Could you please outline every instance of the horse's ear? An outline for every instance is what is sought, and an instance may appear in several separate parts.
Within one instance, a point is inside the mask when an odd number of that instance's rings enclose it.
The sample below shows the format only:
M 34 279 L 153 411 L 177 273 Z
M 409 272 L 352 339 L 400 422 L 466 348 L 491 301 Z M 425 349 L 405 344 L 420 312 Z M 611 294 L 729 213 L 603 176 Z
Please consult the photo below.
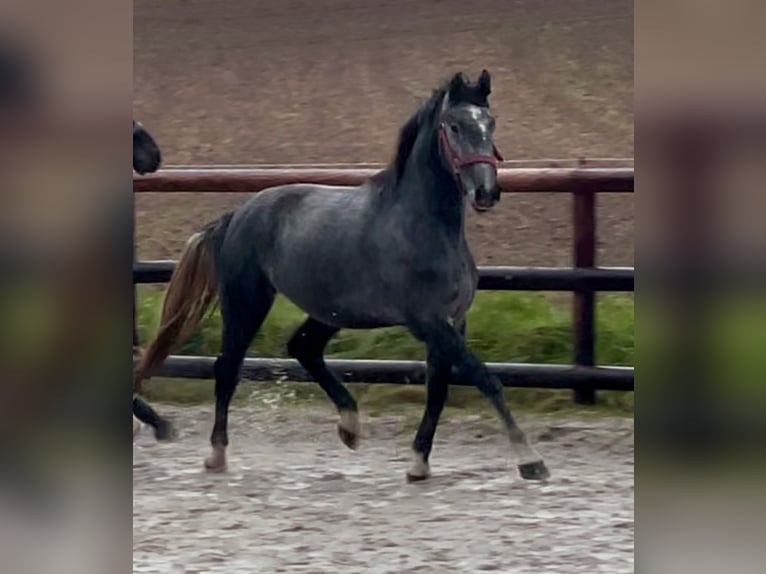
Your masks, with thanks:
M 491 77 L 489 72 L 485 69 L 483 69 L 479 78 L 477 86 L 480 93 L 486 97 L 490 95 L 491 91 Z
M 465 76 L 461 71 L 453 76 L 450 82 L 448 92 L 450 94 L 456 94 L 459 90 L 467 85 L 467 81 Z

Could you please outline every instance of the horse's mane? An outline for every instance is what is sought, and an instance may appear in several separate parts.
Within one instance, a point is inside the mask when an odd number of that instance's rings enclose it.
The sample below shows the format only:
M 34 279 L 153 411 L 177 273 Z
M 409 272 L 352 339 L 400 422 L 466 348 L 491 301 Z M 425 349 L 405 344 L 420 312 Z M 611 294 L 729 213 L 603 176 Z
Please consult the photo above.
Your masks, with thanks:
M 451 103 L 467 103 L 488 108 L 488 91 L 482 89 L 477 85 L 469 85 L 462 74 L 457 74 L 451 79 L 446 81 L 432 92 L 431 96 L 419 106 L 415 112 L 400 129 L 396 151 L 388 166 L 373 176 L 371 182 L 383 187 L 395 186 L 403 175 L 408 160 L 420 131 L 434 121 L 436 115 L 440 109 L 445 95 L 449 92 Z

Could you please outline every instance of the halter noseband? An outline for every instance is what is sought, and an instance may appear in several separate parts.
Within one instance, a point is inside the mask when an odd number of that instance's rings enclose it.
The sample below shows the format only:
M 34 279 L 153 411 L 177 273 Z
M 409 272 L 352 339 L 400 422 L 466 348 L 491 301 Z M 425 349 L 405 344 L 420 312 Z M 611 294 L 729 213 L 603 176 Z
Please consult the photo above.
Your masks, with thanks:
M 476 154 L 472 154 L 462 157 L 459 156 L 450 143 L 446 130 L 445 122 L 441 122 L 438 132 L 438 138 L 441 146 L 446 153 L 453 171 L 453 174 L 458 175 L 461 168 L 470 165 L 481 163 L 491 164 L 496 170 L 503 160 L 502 156 L 495 144 L 493 143 L 493 155 Z

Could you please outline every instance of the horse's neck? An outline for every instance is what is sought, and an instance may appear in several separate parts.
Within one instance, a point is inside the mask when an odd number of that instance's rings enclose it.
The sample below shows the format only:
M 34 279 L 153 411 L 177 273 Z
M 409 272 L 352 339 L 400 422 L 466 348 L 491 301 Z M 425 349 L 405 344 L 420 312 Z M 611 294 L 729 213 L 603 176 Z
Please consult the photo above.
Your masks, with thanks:
M 416 146 L 410 158 L 404 174 L 403 180 L 408 182 L 404 200 L 409 202 L 411 214 L 422 221 L 430 220 L 440 224 L 447 233 L 457 240 L 464 239 L 465 215 L 465 204 L 463 195 L 454 176 L 446 170 L 440 155 L 436 136 L 432 131 L 430 136 Z

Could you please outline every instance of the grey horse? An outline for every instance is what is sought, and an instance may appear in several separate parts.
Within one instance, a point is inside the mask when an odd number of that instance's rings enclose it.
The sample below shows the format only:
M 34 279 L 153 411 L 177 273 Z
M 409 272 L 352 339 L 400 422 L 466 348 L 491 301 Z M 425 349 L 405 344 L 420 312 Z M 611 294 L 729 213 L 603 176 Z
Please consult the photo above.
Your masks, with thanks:
M 496 168 L 501 158 L 492 140 L 496 123 L 489 110 L 490 75 L 485 69 L 474 84 L 461 73 L 436 90 L 401 129 L 397 151 L 390 165 L 357 188 L 301 184 L 274 187 L 253 195 L 246 203 L 191 236 L 169 283 L 158 334 L 150 343 L 134 377 L 134 391 L 141 391 L 142 382 L 157 370 L 177 342 L 189 335 L 215 300 L 219 299 L 223 322 L 222 348 L 214 366 L 216 407 L 211 439 L 212 453 L 204 462 L 208 471 L 225 471 L 229 404 L 236 387 L 245 354 L 279 292 L 309 315 L 287 344 L 288 351 L 320 385 L 339 411 L 339 436 L 350 449 L 357 446 L 359 431 L 357 403 L 342 383 L 327 367 L 323 357 L 326 344 L 341 329 L 371 329 L 403 325 L 427 347 L 427 405 L 413 444 L 414 463 L 406 475 L 411 482 L 430 476 L 429 457 L 437 424 L 446 401 L 450 381 L 453 377 L 477 386 L 499 413 L 518 459 L 519 472 L 524 479 L 547 479 L 548 469 L 514 419 L 504 401 L 502 383 L 467 349 L 464 339 L 465 317 L 476 292 L 478 273 L 465 236 L 465 210 L 468 202 L 478 211 L 488 210 L 500 199 Z

